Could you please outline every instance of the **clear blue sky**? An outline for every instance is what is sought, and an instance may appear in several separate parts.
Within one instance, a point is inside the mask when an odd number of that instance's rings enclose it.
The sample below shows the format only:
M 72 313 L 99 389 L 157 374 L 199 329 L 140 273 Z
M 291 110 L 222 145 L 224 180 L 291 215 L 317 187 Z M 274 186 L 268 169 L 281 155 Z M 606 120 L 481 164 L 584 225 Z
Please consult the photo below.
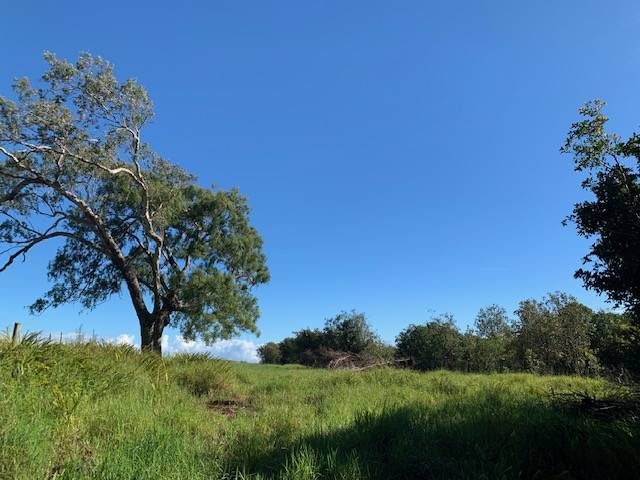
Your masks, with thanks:
M 640 4 L 636 1 L 439 1 L 307 1 L 93 2 L 24 0 L 2 4 L 0 94 L 7 95 L 14 76 L 39 76 L 45 69 L 41 53 L 47 49 L 71 60 L 85 50 L 113 61 L 121 78 L 135 77 L 147 87 L 158 109 L 146 139 L 163 155 L 198 175 L 201 185 L 237 186 L 250 200 L 253 221 L 264 237 L 272 283 L 257 290 L 262 312 L 259 340 L 247 334 L 243 338 L 256 342 L 277 340 L 305 326 L 321 326 L 325 318 L 345 308 L 365 311 L 376 330 L 389 342 L 405 325 L 424 321 L 434 312 L 452 312 L 463 330 L 481 306 L 497 302 L 512 311 L 520 300 L 563 289 L 595 308 L 604 303 L 571 277 L 588 245 L 560 222 L 582 195 L 569 158 L 557 152 L 579 105 L 595 96 L 607 100 L 613 127 L 626 134 L 639 126 Z M 29 319 L 24 307 L 47 288 L 45 266 L 53 251 L 44 246 L 26 261 L 0 276 L 0 327 L 20 319 L 31 329 L 47 331 L 95 330 L 101 336 L 139 332 L 127 297 L 117 298 L 93 311 L 82 313 L 76 304 Z

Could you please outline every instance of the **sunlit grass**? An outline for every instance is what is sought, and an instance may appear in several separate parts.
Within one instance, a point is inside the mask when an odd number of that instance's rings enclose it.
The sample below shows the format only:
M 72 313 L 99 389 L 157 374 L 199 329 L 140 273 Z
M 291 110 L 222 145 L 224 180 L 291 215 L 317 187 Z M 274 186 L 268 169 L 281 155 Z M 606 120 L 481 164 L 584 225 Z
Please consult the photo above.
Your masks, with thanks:
M 523 374 L 473 375 L 441 371 L 424 374 L 406 370 L 383 369 L 360 372 L 315 370 L 292 366 L 249 365 L 217 361 L 201 356 L 181 356 L 165 359 L 140 354 L 129 347 L 51 344 L 32 338 L 16 346 L 0 341 L 0 478 L 23 479 L 53 478 L 158 479 L 277 478 L 281 479 L 358 478 L 488 478 L 640 478 L 640 427 L 625 418 L 602 420 L 560 408 L 552 403 L 551 392 L 582 391 L 601 396 L 614 387 L 601 380 L 575 377 L 545 377 Z

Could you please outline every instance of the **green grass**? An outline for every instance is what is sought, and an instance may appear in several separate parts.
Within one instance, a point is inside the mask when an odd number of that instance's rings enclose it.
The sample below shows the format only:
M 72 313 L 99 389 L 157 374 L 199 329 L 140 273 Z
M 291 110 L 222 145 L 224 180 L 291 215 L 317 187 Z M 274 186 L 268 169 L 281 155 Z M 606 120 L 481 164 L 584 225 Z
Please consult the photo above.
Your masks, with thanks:
M 549 392 L 581 391 L 603 396 L 614 387 L 601 380 L 571 377 L 545 377 L 523 374 L 473 375 L 440 371 L 425 374 L 404 370 L 379 369 L 361 372 L 315 370 L 294 366 L 249 365 L 215 361 L 203 356 L 181 356 L 161 360 L 124 347 L 46 344 L 28 339 L 19 346 L 0 341 L 0 479 L 79 478 L 118 479 L 229 479 L 426 478 L 453 479 L 640 478 L 640 427 L 629 418 L 601 419 L 554 405 Z

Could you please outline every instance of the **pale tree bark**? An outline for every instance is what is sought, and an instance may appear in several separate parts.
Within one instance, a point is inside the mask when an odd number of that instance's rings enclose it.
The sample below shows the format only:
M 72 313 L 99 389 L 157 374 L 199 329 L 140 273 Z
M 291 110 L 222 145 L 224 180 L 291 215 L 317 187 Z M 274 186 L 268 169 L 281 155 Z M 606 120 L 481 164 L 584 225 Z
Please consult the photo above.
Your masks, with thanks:
M 43 241 L 57 237 L 64 237 L 78 242 L 107 256 L 120 271 L 125 282 L 140 325 L 141 343 L 142 349 L 161 354 L 161 339 L 164 328 L 169 324 L 171 311 L 167 306 L 163 306 L 163 287 L 166 283 L 161 270 L 160 263 L 163 256 L 169 260 L 169 265 L 177 269 L 179 265 L 170 251 L 163 250 L 165 237 L 154 229 L 150 207 L 148 187 L 139 164 L 136 159 L 140 143 L 139 134 L 127 128 L 133 135 L 135 171 L 124 167 L 109 168 L 97 162 L 69 152 L 64 149 L 57 150 L 46 146 L 30 144 L 25 144 L 26 150 L 23 155 L 31 153 L 55 153 L 60 155 L 59 164 L 72 157 L 109 175 L 125 175 L 133 179 L 143 192 L 144 210 L 141 221 L 142 227 L 146 235 L 154 243 L 153 248 L 138 239 L 151 267 L 152 279 L 147 285 L 151 291 L 153 308 L 150 312 L 146 304 L 140 280 L 101 218 L 84 199 L 72 191 L 64 188 L 60 182 L 49 179 L 20 160 L 19 156 L 0 146 L 0 152 L 26 175 L 9 193 L 0 199 L 0 205 L 19 196 L 22 190 L 32 185 L 47 186 L 80 209 L 86 222 L 91 225 L 99 240 L 98 242 L 90 242 L 70 232 L 56 229 L 66 217 L 65 212 L 59 211 L 50 215 L 56 219 L 50 227 L 42 231 L 30 229 L 31 238 L 27 241 L 23 240 L 16 242 L 17 248 L 0 268 L 0 273 L 10 266 L 18 257 L 23 256 L 32 248 Z

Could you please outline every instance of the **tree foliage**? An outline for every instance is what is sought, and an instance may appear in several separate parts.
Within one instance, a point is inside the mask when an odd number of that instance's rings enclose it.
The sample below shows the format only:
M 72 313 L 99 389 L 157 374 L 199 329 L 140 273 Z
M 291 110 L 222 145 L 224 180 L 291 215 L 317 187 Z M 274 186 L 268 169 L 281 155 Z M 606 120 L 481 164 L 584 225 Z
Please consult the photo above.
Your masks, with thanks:
M 516 345 L 519 363 L 524 370 L 546 373 L 569 374 L 573 373 L 584 374 L 596 373 L 598 369 L 598 362 L 591 348 L 590 330 L 593 313 L 589 308 L 579 303 L 574 297 L 561 293 L 553 293 L 540 300 L 526 300 L 521 302 L 516 313 L 518 318 L 516 324 Z
M 277 343 L 265 344 L 259 351 L 263 363 L 294 363 L 323 368 L 337 357 L 347 354 L 359 354 L 369 359 L 388 360 L 394 358 L 419 370 L 448 369 L 469 372 L 500 372 L 521 371 L 548 374 L 609 375 L 634 377 L 640 374 L 640 331 L 631 314 L 600 311 L 596 313 L 566 293 L 553 292 L 539 300 L 529 299 L 523 300 L 515 312 L 515 319 L 511 319 L 504 308 L 493 304 L 480 309 L 471 328 L 462 333 L 451 314 L 443 314 L 432 318 L 424 324 L 411 324 L 396 336 L 395 348 L 384 344 L 372 331 L 363 314 L 357 312 L 341 313 L 326 321 L 325 329 L 304 329 Z
M 485 338 L 493 338 L 509 336 L 511 332 L 511 322 L 505 309 L 497 305 L 493 304 L 479 310 L 475 320 L 475 330 L 480 337 Z
M 631 314 L 600 311 L 591 316 L 590 337 L 591 347 L 602 366 L 611 373 L 640 372 L 640 329 Z
M 169 323 L 179 328 L 186 339 L 200 336 L 208 341 L 234 334 L 238 329 L 255 331 L 258 308 L 250 288 L 268 280 L 269 275 L 262 250 L 262 239 L 249 223 L 247 202 L 236 190 L 224 191 L 201 188 L 189 173 L 155 153 L 142 137 L 143 127 L 154 117 L 153 106 L 145 89 L 134 80 L 117 81 L 111 63 L 84 53 L 74 65 L 49 54 L 44 55 L 49 67 L 38 86 L 23 78 L 14 83 L 15 99 L 0 97 L 0 200 L 0 240 L 5 246 L 1 272 L 42 242 L 57 239 L 58 249 L 47 270 L 53 287 L 30 307 L 35 312 L 76 300 L 91 309 L 126 286 L 141 326 L 142 347 L 160 351 L 160 336 Z
M 472 371 L 494 371 L 501 372 L 513 369 L 513 343 L 514 337 L 513 324 L 505 309 L 494 304 L 480 309 L 476 317 L 473 330 L 466 332 L 464 339 L 465 361 L 466 369 Z
M 338 351 L 359 354 L 363 352 L 380 341 L 369 325 L 364 314 L 359 312 L 352 311 L 350 312 L 341 312 L 334 317 L 327 320 L 323 332 L 325 347 Z
M 583 118 L 572 125 L 562 151 L 573 156 L 576 171 L 583 174 L 582 187 L 594 196 L 590 199 L 577 203 L 565 223 L 570 221 L 575 223 L 579 235 L 592 240 L 591 247 L 583 259 L 583 267 L 576 271 L 575 276 L 581 279 L 586 287 L 605 294 L 618 305 L 623 305 L 638 315 L 640 311 L 640 205 L 640 135 L 634 133 L 625 140 L 615 133 L 610 133 L 605 129 L 608 119 L 602 112 L 604 105 L 602 101 L 597 100 L 588 103 L 579 110 Z
M 282 357 L 279 344 L 275 342 L 268 342 L 268 343 L 261 345 L 257 350 L 261 363 L 266 364 L 280 364 Z
M 397 356 L 412 358 L 416 369 L 427 370 L 443 368 L 450 369 L 456 369 L 461 365 L 463 356 L 463 338 L 455 324 L 453 317 L 449 313 L 433 318 L 424 325 L 411 325 L 401 332 L 396 339 Z
M 371 359 L 380 358 L 390 358 L 394 355 L 372 330 L 364 314 L 354 311 L 349 312 L 341 312 L 335 316 L 326 320 L 324 329 L 304 329 L 294 333 L 294 336 L 283 339 L 278 345 L 280 354 L 279 361 L 284 364 L 294 363 L 311 366 L 320 367 L 327 366 L 332 360 L 347 355 L 353 355 Z

